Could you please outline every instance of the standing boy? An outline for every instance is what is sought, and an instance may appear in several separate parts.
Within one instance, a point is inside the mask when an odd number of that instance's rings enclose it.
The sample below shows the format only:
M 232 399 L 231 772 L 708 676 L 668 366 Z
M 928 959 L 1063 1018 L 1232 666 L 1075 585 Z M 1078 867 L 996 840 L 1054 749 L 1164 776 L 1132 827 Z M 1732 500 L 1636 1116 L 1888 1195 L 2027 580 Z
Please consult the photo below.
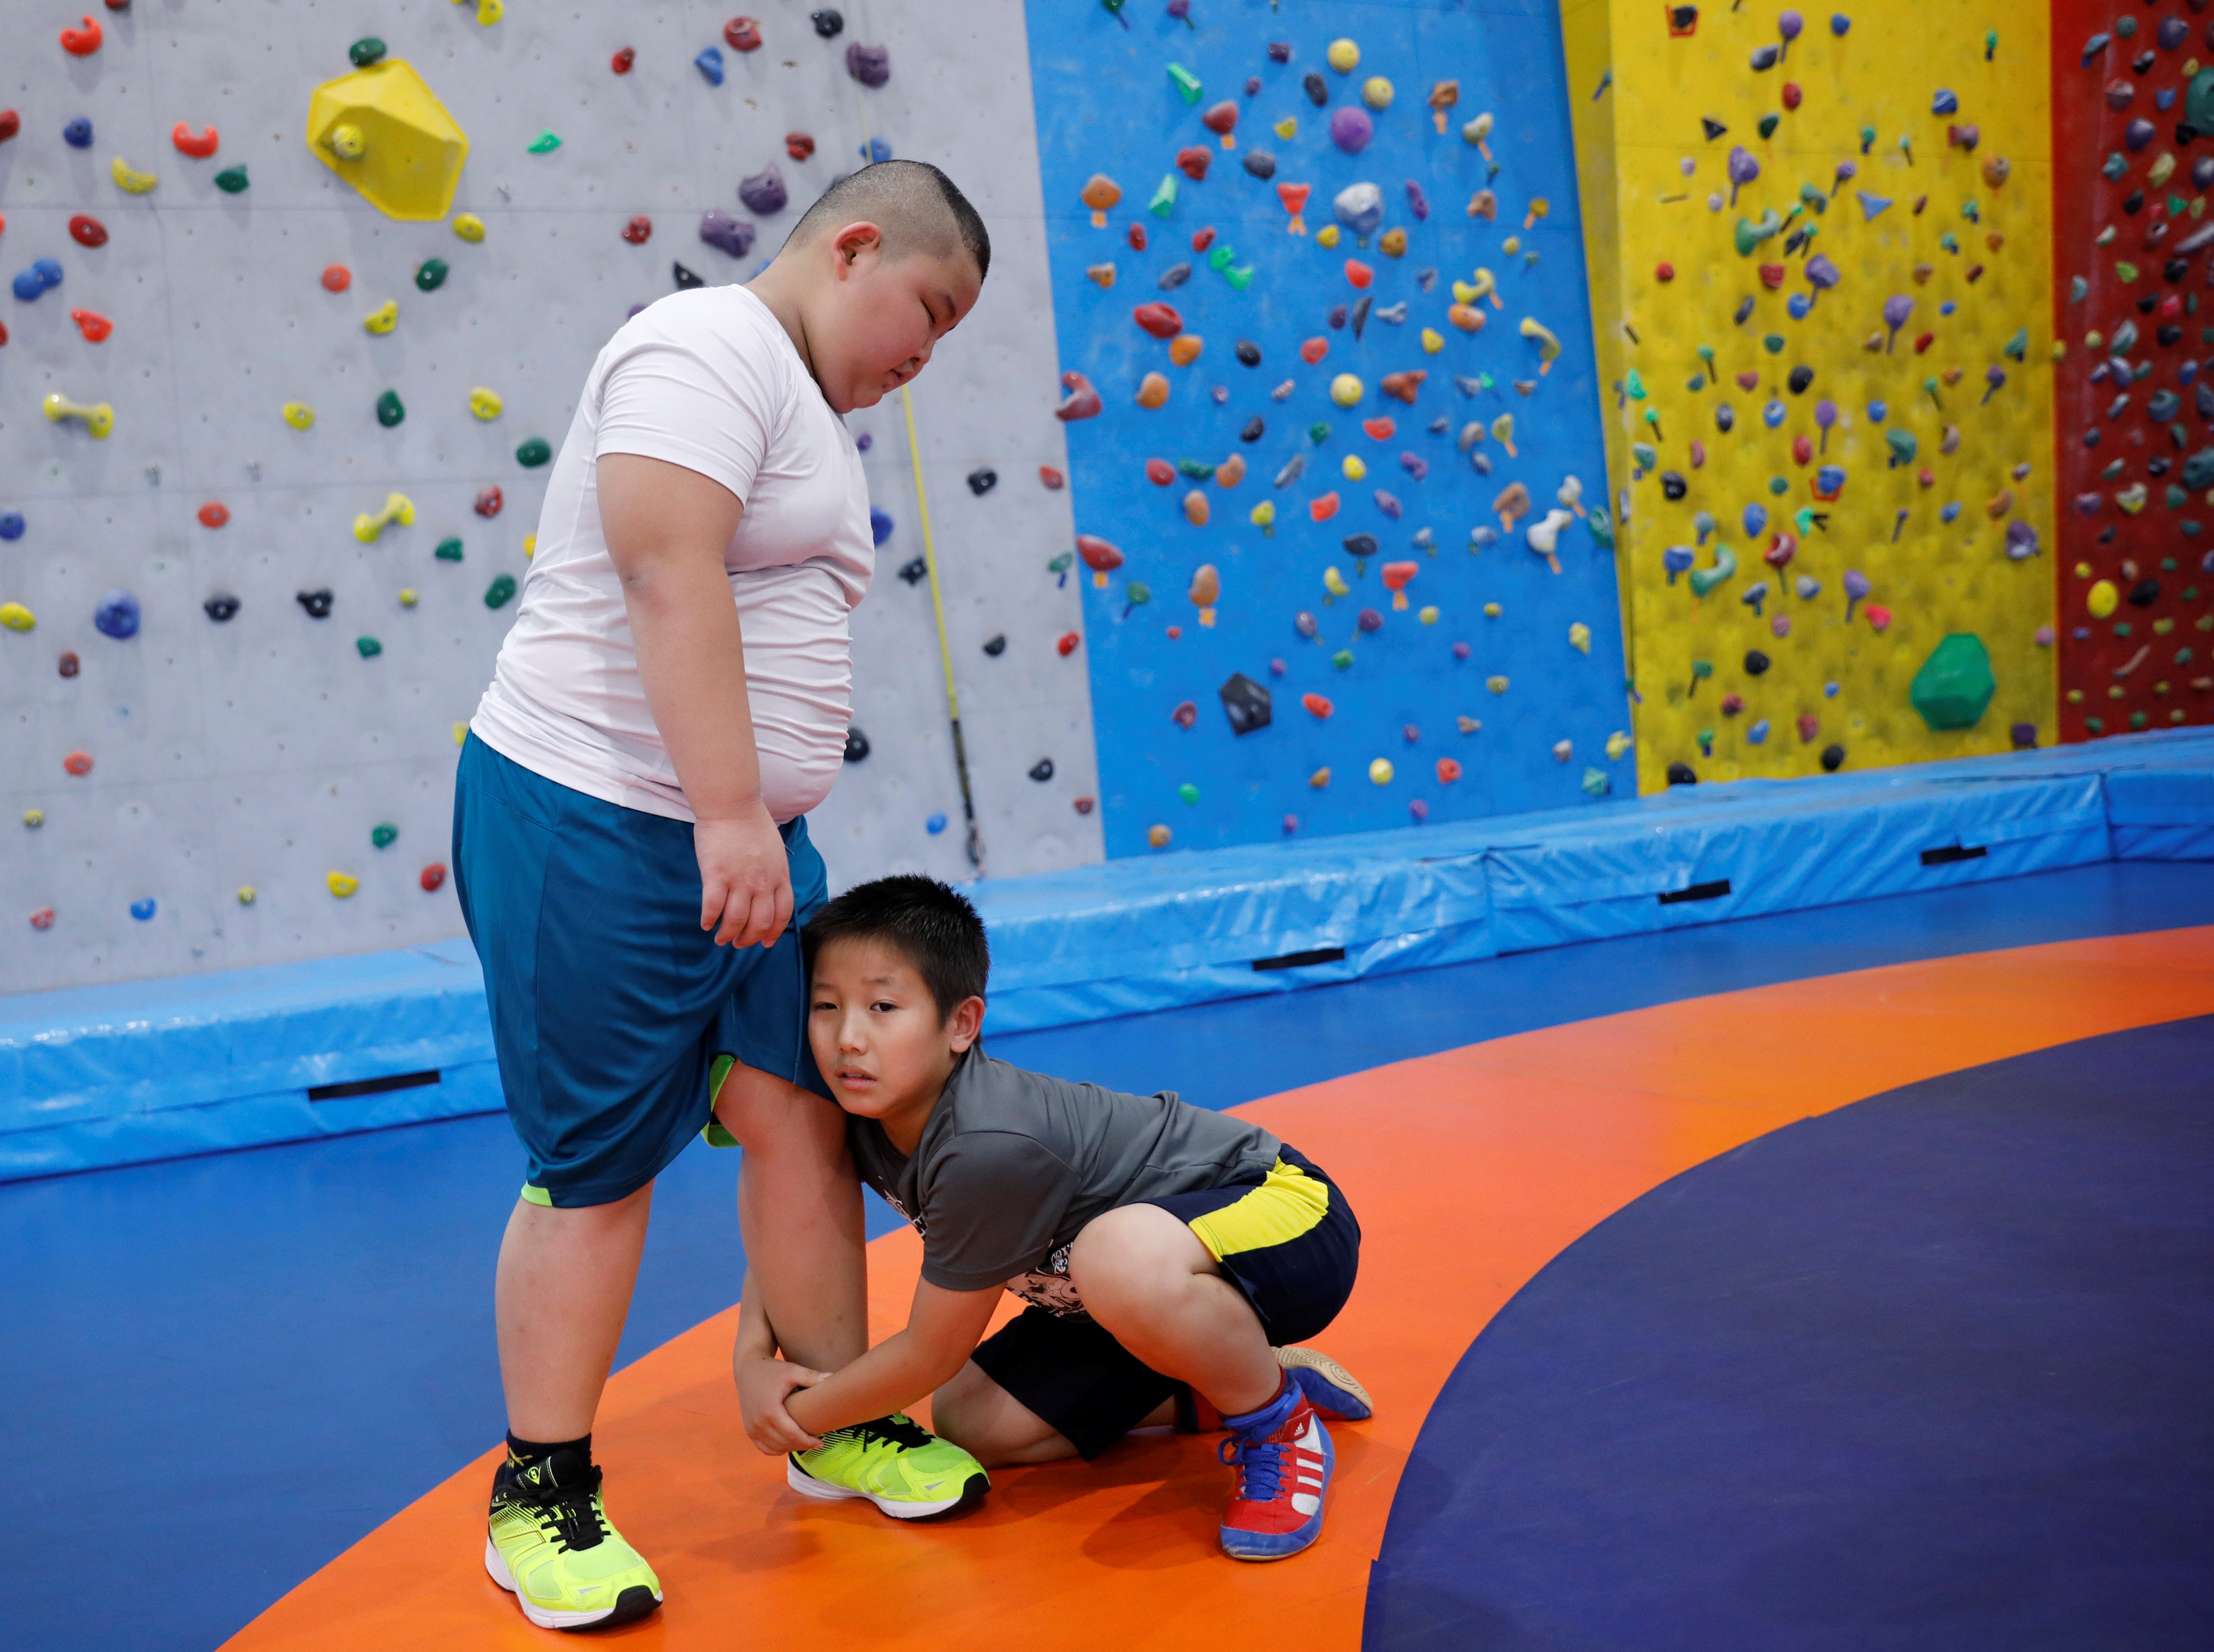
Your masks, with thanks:
M 842 761 L 851 691 L 848 621 L 874 567 L 867 493 L 856 445 L 840 419 L 910 380 L 975 303 L 990 260 L 988 235 L 972 206 L 936 168 L 890 161 L 835 183 L 801 219 L 773 263 L 750 283 L 676 292 L 634 316 L 599 353 L 547 485 L 534 564 L 459 764 L 453 846 L 457 894 L 483 964 L 504 1092 L 529 1168 L 500 1251 L 496 1311 L 510 1435 L 492 1502 L 485 1565 L 541 1627 L 618 1624 L 656 1609 L 659 1581 L 605 1516 L 590 1431 L 634 1284 L 655 1177 L 712 1118 L 747 1149 L 739 1177 L 739 1227 L 757 1290 L 792 1356 L 830 1367 L 857 1357 L 866 1343 L 860 1206 L 843 1157 L 842 1123 L 807 1054 L 795 914 L 803 921 L 828 891 L 803 817 L 828 792 Z
M 1342 1193 L 1322 1172 L 1260 1127 L 1160 1094 L 1145 1098 L 1032 1074 L 988 1056 L 978 1042 L 989 962 L 985 929 L 965 898 L 926 877 L 896 877 L 863 884 L 831 901 L 806 926 L 812 1053 L 851 1122 L 850 1143 L 859 1173 L 924 1234 L 921 1273 L 907 1329 L 828 1376 L 774 1360 L 782 1326 L 748 1298 L 737 1354 L 749 1435 L 762 1449 L 789 1451 L 788 1484 L 810 1496 L 883 1498 L 837 1471 L 855 1446 L 906 1422 L 892 1413 L 930 1393 L 941 1453 L 959 1446 L 983 1465 L 1098 1457 L 1131 1428 L 1204 1403 L 1232 1433 L 1223 1452 L 1239 1475 L 1220 1528 L 1222 1547 L 1236 1559 L 1271 1561 L 1300 1551 L 1319 1535 L 1334 1452 L 1323 1421 L 1367 1417 L 1368 1396 L 1334 1361 L 1293 1346 L 1332 1321 L 1355 1284 L 1361 1231 Z M 979 1468 L 939 1490 L 946 1513 L 982 1496 L 986 1478 Z M 1004 1287 L 1033 1306 L 979 1346 Z

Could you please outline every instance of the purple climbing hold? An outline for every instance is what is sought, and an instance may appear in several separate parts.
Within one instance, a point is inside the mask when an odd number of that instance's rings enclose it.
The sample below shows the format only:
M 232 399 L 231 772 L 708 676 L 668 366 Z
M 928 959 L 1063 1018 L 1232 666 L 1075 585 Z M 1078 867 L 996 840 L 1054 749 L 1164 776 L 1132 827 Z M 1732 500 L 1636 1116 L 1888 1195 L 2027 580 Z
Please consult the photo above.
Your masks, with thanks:
M 1403 507 L 1400 501 L 1393 495 L 1384 490 L 1375 490 L 1374 499 L 1379 511 L 1388 518 L 1395 521 L 1400 519 L 1403 514 Z
M 1312 639 L 1317 637 L 1318 631 L 1318 621 L 1311 613 L 1301 611 L 1295 615 L 1294 625 L 1297 632 L 1303 639 Z
M 2191 174 L 2193 187 L 2202 190 L 2214 188 L 2214 156 L 2201 156 L 2193 162 Z
M 1869 595 L 1872 588 L 1870 582 L 1865 574 L 1856 570 L 1847 570 L 1844 575 L 1843 586 L 1848 599 L 1847 621 L 1851 621 L 1855 606 Z
M 1760 175 L 1760 167 L 1756 158 L 1742 146 L 1734 146 L 1728 159 L 1728 174 L 1732 186 L 1729 204 L 1733 208 L 1736 204 L 1738 190 L 1743 185 L 1752 182 Z
M 1410 179 L 1406 180 L 1404 187 L 1412 213 L 1418 222 L 1427 221 L 1429 212 L 1429 206 L 1422 186 L 1416 180 Z
M 2180 17 L 2169 16 L 2161 19 L 2157 25 L 2156 34 L 2156 43 L 2162 51 L 2173 51 L 2184 43 L 2189 35 L 2189 26 Z
M 1897 331 L 1906 323 L 1912 312 L 1914 302 L 1910 296 L 1894 294 L 1886 299 L 1882 307 L 1882 317 L 1888 329 L 1885 350 L 1889 352 Z
M 1330 135 L 1333 143 L 1343 151 L 1349 154 L 1358 153 L 1367 145 L 1373 133 L 1373 124 L 1366 112 L 1357 107 L 1343 106 L 1333 112 L 1330 123 Z
M 2017 518 L 2009 522 L 2005 534 L 2006 554 L 2010 560 L 2021 560 L 2037 554 L 2040 548 L 2039 536 L 2034 528 L 2028 523 Z
M 2104 89 L 2104 95 L 2108 108 L 2117 112 L 2123 110 L 2132 101 L 2136 88 L 2133 81 L 2125 76 L 2118 76 L 2107 83 Z
M 754 225 L 717 208 L 706 211 L 701 220 L 699 232 L 701 241 L 734 258 L 745 257 L 754 243 L 756 232 Z
M 1796 9 L 1788 9 L 1779 14 L 1777 26 L 1783 45 L 1783 50 L 1787 55 L 1789 44 L 1799 37 L 1803 29 L 1803 18 Z
M 870 89 L 880 89 L 888 83 L 890 74 L 888 48 L 881 46 L 872 46 L 855 43 L 849 45 L 846 53 L 846 65 L 852 78 Z
M 1835 287 L 1841 278 L 1839 270 L 1825 254 L 1817 254 L 1807 260 L 1804 272 L 1811 285 L 1819 292 Z
M 1776 46 L 1764 46 L 1758 48 L 1751 54 L 1750 65 L 1754 71 L 1760 72 L 1773 67 L 1781 60 L 1781 49 Z
M 2150 121 L 2138 117 L 2131 120 L 2125 128 L 2123 137 L 2124 147 L 2131 154 L 2137 153 L 2147 147 L 2156 135 L 2156 129 Z
M 1359 630 L 1365 633 L 1373 633 L 1383 628 L 1384 621 L 1380 613 L 1372 608 L 1363 608 L 1358 614 L 1356 622 Z
M 743 179 L 738 187 L 740 199 L 750 211 L 761 216 L 772 216 L 784 209 L 789 202 L 788 192 L 777 166 L 772 162 L 762 171 Z
M 1292 47 L 1288 42 L 1271 41 L 1266 46 L 1266 54 L 1269 61 L 1281 64 L 1291 61 Z

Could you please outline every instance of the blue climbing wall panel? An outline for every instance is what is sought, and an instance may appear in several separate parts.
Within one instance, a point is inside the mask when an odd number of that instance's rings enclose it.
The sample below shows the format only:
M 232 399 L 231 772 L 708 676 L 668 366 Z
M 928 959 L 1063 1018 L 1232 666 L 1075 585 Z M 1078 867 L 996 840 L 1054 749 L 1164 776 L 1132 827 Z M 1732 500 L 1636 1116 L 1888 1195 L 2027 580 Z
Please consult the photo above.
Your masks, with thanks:
M 1632 791 L 1627 719 L 1612 551 L 1584 517 L 1557 532 L 1558 573 L 1525 541 L 1574 475 L 1592 511 L 1606 496 L 1557 8 L 1545 0 L 1493 9 L 1445 0 L 1328 7 L 1297 0 L 1196 0 L 1183 21 L 1152 0 L 1110 9 L 1055 0 L 1027 9 L 1061 365 L 1096 386 L 1104 410 L 1067 425 L 1077 529 L 1117 547 L 1126 559 L 1101 587 L 1080 560 L 1066 577 L 1082 585 L 1107 854 L 1200 847 L 1371 829 L 1575 804 L 1609 786 Z M 1382 223 L 1328 245 L 1339 192 L 1364 180 L 1382 191 Z M 1237 673 L 1270 691 L 1269 725 L 1237 735 L 1219 691 Z M 1138 306 L 1169 303 L 1202 352 L 1186 365 L 1133 319 Z M 1242 480 L 1148 480 L 1147 459 L 1218 465 L 1235 453 L 1247 467 Z M 1480 268 L 1496 280 L 1477 332 L 1454 325 L 1455 282 L 1477 284 Z M 1369 115 L 1374 135 L 1356 154 L 1332 142 L 1332 116 L 1348 107 Z M 1361 336 L 1333 309 L 1358 303 L 1349 259 L 1374 272 Z M 1122 197 L 1097 226 L 1083 193 L 1095 173 L 1118 183 Z M 1494 499 L 1519 481 L 1536 507 L 1503 534 Z M 1425 371 L 1411 406 L 1383 394 L 1385 375 Z M 1312 185 L 1300 234 L 1278 190 L 1285 183 Z M 1223 101 L 1238 111 L 1231 148 L 1202 119 Z M 1202 566 L 1220 575 L 1211 616 L 1191 599 Z M 1139 406 L 1141 382 L 1156 371 L 1170 381 L 1165 406 Z M 1340 73 L 1326 55 L 1341 37 L 1359 46 L 1358 66 Z M 1332 379 L 1351 373 L 1363 391 L 1349 408 L 1332 401 Z M 1198 145 L 1210 156 L 1203 180 L 1178 169 L 1178 154 Z M 1417 565 L 1397 608 L 1383 565 Z M 1458 101 L 1434 114 L 1428 99 L 1441 81 L 1458 81 Z M 1558 340 L 1557 359 L 1520 329 L 1527 316 Z M 1377 76 L 1391 83 L 1389 107 L 1368 107 L 1363 89 Z M 1149 209 L 1164 176 L 1177 187 L 1165 217 Z M 1269 179 L 1242 164 L 1256 149 L 1275 158 Z M 1468 210 L 1487 186 L 1497 198 L 1495 218 Z M 1462 128 L 1487 113 L 1492 125 L 1481 148 Z M 1341 508 L 1318 522 L 1310 504 L 1335 491 Z M 1186 518 L 1192 492 L 1208 505 L 1206 526 Z M 1357 559 L 1344 541 L 1365 533 L 1378 548 Z M 1162 275 L 1183 263 L 1190 278 L 1164 291 Z M 1202 83 L 1188 102 L 1170 65 Z M 1327 719 L 1303 708 L 1308 694 L 1331 702 Z M 1268 532 L 1251 519 L 1264 500 L 1275 510 Z M 1240 364 L 1239 340 L 1258 346 L 1258 364 Z M 1484 436 L 1465 453 L 1462 431 L 1474 419 Z M 1513 454 L 1492 426 L 1511 417 Z M 1305 474 L 1273 485 L 1295 456 Z M 1208 255 L 1233 247 L 1225 272 Z

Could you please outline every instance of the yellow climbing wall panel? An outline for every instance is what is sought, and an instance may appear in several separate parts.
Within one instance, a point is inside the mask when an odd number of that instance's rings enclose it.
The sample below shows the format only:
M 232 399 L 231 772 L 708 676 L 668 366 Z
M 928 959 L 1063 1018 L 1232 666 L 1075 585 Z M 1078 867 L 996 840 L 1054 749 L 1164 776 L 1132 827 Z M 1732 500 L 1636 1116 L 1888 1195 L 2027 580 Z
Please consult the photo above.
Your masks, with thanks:
M 1611 13 L 1624 383 L 1609 437 L 1636 452 L 1618 553 L 1634 626 L 1640 790 L 1658 790 L 1678 762 L 1706 780 L 1819 773 L 1827 747 L 1853 769 L 1979 753 L 2054 737 L 2048 36 L 2044 9 L 1953 0 L 1887 0 L 1832 17 L 1785 9 L 1701 4 L 1689 34 L 1671 38 L 1670 7 L 1615 0 Z M 1997 689 L 1972 729 L 1934 733 L 1909 702 L 1920 665 L 1950 633 L 1973 633 L 1986 644 Z M 1714 567 L 1720 546 L 1735 556 L 1738 572 L 1700 597 L 1667 553 L 1694 548 L 1699 569 Z M 1844 469 L 1835 499 L 1814 497 L 1823 464 Z M 1740 222 L 1754 236 L 1772 212 L 1779 229 L 1741 254 Z M 1787 566 L 1764 562 L 1782 534 L 1796 541 Z M 1848 615 L 1848 571 L 1869 587 Z M 1885 306 L 1912 301 L 1894 335 Z M 1764 579 L 1770 591 L 1757 610 L 1744 599 Z

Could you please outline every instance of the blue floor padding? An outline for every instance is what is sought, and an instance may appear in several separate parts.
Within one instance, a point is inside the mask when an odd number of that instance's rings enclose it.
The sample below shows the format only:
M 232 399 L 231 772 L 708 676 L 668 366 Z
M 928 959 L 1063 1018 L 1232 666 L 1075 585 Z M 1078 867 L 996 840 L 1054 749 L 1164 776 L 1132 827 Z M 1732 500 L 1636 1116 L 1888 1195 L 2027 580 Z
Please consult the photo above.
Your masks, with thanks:
M 8 1396 L 11 1479 L 29 1512 L 16 1531 L 21 1575 L 42 1580 L 12 1608 L 7 1640 L 28 1649 L 204 1649 L 498 1438 L 502 1418 L 490 1319 L 492 1263 L 523 1162 L 504 1117 L 482 1117 L 0 1186 L 0 1393 Z M 1993 884 L 1570 948 L 1044 1032 L 991 1037 L 993 1052 L 1018 1062 L 1135 1091 L 1169 1086 L 1213 1109 L 1485 1038 L 1692 996 L 1928 957 L 2214 921 L 2214 865 L 2104 866 Z M 692 1150 L 664 1174 L 621 1364 L 729 1306 L 743 1266 L 731 1208 L 736 1155 Z M 102 1537 L 127 1503 L 133 1535 L 126 1551 Z M 872 1233 L 895 1220 L 872 1202 Z
M 2202 1649 L 2214 1643 L 2214 1017 L 2097 1037 L 1920 1083 L 1775 1132 L 1670 1181 L 1593 1230 L 1539 1274 L 1480 1335 L 1432 1408 L 1399 1488 L 1368 1594 L 1365 1652 L 1543 1648 L 1823 1652 Z
M 1547 813 L 1110 863 L 972 886 L 993 935 L 994 1021 L 1002 1031 L 1041 1029 L 1575 944 L 1974 884 L 2104 860 L 2214 858 L 2214 732 L 2186 729 L 2038 751 L 1783 781 L 1751 780 Z M 359 1130 L 497 1106 L 489 1034 L 474 958 L 463 942 L 352 958 L 0 999 L 0 1180 Z M 372 1096 L 314 1099 L 305 1086 L 429 1072 L 437 1081 Z

